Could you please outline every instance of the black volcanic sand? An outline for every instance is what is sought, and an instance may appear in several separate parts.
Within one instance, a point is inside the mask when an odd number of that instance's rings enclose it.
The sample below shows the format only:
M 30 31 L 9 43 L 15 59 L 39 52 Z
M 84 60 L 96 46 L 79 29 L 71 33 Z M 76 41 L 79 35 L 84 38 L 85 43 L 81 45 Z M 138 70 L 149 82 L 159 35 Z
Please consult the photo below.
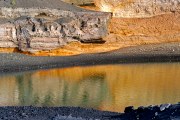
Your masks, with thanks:
M 125 113 L 115 113 L 111 112 L 101 111 L 90 109 L 79 108 L 71 107 L 30 107 L 32 106 L 26 107 L 0 107 L 0 119 L 4 120 L 96 120 L 145 120 L 179 120 L 180 118 L 180 104 L 170 105 L 172 104 L 165 104 L 158 106 L 140 107 L 134 111 L 133 107 L 128 107 L 125 109 Z
M 28 106 L 30 107 L 0 107 L 0 119 L 13 120 L 71 120 L 78 119 L 76 120 L 94 119 L 105 119 L 108 117 L 112 116 L 116 116 L 120 115 L 119 113 L 107 112 L 102 112 L 97 110 L 80 108 L 76 107 L 77 108 L 73 107 L 34 107 Z
M 148 45 L 144 45 L 142 46 L 125 48 L 105 53 L 90 54 L 86 54 L 74 56 L 69 56 L 49 57 L 43 57 L 29 56 L 18 53 L 1 53 L 0 56 L 0 72 L 6 72 L 4 73 L 10 72 L 14 72 L 31 70 L 46 69 L 52 68 L 67 67 L 77 66 L 98 65 L 105 64 L 132 63 L 153 62 L 176 62 L 180 61 L 180 43 L 167 43 L 169 44 Z

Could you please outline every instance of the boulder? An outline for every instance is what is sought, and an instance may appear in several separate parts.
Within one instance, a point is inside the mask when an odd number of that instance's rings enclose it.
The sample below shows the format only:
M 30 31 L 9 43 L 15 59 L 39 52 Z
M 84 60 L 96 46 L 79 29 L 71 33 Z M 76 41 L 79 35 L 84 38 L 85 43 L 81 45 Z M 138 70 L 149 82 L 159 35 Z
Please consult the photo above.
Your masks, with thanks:
M 50 50 L 58 48 L 67 44 L 72 41 L 89 42 L 95 42 L 104 41 L 101 39 L 108 34 L 107 25 L 111 17 L 111 13 L 100 12 L 85 10 L 71 5 L 63 2 L 59 0 L 8 0 L 4 1 L 0 1 L 0 17 L 1 15 L 0 21 L 4 22 L 0 22 L 0 33 L 1 37 L 0 43 L 0 47 L 13 47 L 17 46 L 20 50 L 29 52 L 33 52 L 45 50 Z

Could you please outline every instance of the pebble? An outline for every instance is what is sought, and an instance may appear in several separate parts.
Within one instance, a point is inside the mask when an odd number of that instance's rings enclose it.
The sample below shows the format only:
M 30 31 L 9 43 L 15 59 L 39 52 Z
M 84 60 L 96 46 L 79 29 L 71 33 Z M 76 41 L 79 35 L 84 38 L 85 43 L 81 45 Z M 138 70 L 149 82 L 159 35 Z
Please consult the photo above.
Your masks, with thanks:
M 160 111 L 164 111 L 165 109 L 170 107 L 172 105 L 170 104 L 164 104 L 160 105 Z
M 125 113 L 129 113 L 134 111 L 134 107 L 132 106 L 128 106 L 130 107 L 126 107 L 124 111 Z

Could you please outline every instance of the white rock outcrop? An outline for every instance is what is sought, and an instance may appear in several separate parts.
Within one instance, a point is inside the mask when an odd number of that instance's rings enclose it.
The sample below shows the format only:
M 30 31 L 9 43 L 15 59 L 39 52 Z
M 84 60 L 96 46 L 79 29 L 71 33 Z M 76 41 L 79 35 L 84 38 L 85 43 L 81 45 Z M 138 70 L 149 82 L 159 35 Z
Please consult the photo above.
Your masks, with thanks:
M 113 16 L 115 17 L 132 18 L 152 17 L 153 16 L 164 14 L 171 12 L 180 11 L 180 0 L 95 0 L 95 3 L 101 10 L 109 12 L 113 12 Z

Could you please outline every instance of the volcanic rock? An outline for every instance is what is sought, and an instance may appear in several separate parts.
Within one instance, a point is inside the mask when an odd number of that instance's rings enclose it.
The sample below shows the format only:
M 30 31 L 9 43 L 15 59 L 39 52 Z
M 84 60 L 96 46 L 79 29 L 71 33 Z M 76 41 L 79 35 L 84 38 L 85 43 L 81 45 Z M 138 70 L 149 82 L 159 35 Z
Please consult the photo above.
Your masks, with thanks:
M 72 41 L 91 42 L 98 41 L 108 34 L 107 27 L 108 22 L 111 17 L 111 13 L 98 12 L 85 10 L 63 2 L 59 0 L 8 0 L 4 1 L 0 1 L 0 47 L 17 47 L 23 51 L 33 52 L 45 50 L 49 50 L 61 47 Z

